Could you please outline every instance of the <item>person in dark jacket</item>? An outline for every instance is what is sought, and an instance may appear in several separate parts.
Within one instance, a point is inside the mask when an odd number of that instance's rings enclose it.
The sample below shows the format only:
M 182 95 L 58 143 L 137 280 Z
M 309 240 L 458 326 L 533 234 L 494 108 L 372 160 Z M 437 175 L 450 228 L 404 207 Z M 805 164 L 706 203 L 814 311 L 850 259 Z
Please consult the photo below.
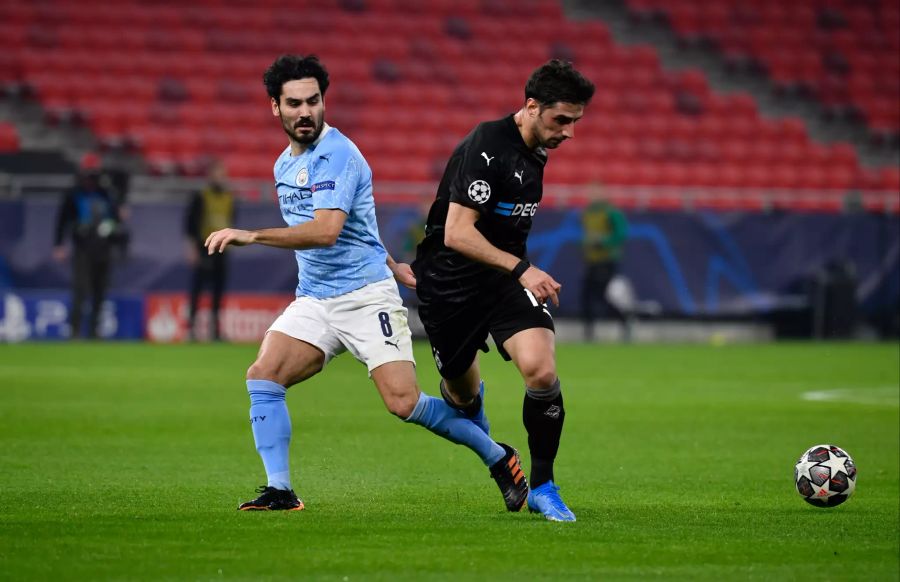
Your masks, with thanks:
M 127 242 L 127 232 L 122 221 L 121 208 L 103 184 L 100 158 L 95 154 L 89 153 L 84 156 L 81 162 L 76 184 L 65 193 L 58 215 L 55 233 L 53 255 L 56 260 L 63 261 L 72 256 L 72 303 L 70 315 L 71 338 L 86 337 L 92 339 L 97 337 L 101 310 L 110 279 L 110 268 L 116 250 L 123 250 Z M 88 324 L 86 332 L 82 328 L 84 305 L 88 299 L 90 303 Z M 68 236 L 71 240 L 71 252 L 64 242 Z

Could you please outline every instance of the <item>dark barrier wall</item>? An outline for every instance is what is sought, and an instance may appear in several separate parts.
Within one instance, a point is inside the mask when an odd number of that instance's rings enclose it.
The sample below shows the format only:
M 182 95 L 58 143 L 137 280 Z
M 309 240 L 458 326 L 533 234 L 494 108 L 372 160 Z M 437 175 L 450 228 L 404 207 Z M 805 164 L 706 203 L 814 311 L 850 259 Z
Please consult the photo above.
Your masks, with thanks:
M 834 261 L 852 265 L 858 303 L 870 314 L 895 309 L 900 295 L 900 228 L 896 217 L 864 214 L 843 215 L 779 213 L 775 214 L 638 212 L 629 214 L 630 232 L 622 268 L 640 301 L 658 305 L 665 314 L 684 316 L 715 316 L 760 313 L 804 304 L 816 276 Z M 116 268 L 112 288 L 123 292 L 184 290 L 189 276 L 182 230 L 183 204 L 132 205 L 131 210 L 132 241 L 128 255 Z M 0 203 L 0 287 L 27 289 L 65 288 L 68 284 L 69 266 L 54 263 L 50 257 L 57 205 L 45 201 Z M 580 246 L 581 230 L 578 210 L 542 209 L 537 214 L 529 246 L 530 260 L 562 282 L 563 293 L 558 315 L 576 315 L 580 308 L 579 286 L 583 269 Z M 290 292 L 296 284 L 296 266 L 291 252 L 259 247 L 231 249 L 230 291 Z M 418 206 L 383 205 L 378 210 L 382 236 L 391 253 L 408 261 L 409 240 L 421 218 Z M 283 224 L 274 203 L 241 206 L 237 223 L 247 229 Z

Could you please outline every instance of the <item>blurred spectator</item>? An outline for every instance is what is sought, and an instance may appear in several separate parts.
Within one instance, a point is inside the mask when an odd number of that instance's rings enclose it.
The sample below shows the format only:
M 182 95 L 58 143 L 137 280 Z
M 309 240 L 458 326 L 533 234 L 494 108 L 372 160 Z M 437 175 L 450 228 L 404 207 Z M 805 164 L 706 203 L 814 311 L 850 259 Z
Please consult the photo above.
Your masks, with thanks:
M 415 260 L 417 248 L 425 236 L 425 223 L 430 210 L 430 199 L 425 199 L 425 201 L 417 203 L 416 207 L 416 216 L 410 223 L 404 233 L 402 251 L 399 255 L 402 261 L 410 263 Z
M 106 189 L 119 209 L 120 215 L 125 222 L 129 222 L 130 214 L 130 208 L 128 204 L 128 199 L 132 175 L 136 170 L 135 165 L 129 154 L 124 154 L 120 152 L 112 151 L 105 153 L 103 160 L 103 167 L 102 184 Z
M 90 298 L 90 314 L 86 336 L 91 339 L 96 338 L 101 309 L 110 279 L 110 267 L 116 250 L 124 252 L 128 239 L 128 233 L 121 216 L 120 207 L 104 183 L 101 170 L 101 160 L 95 153 L 88 153 L 82 158 L 75 186 L 66 192 L 57 218 L 53 255 L 57 261 L 64 261 L 70 254 L 64 240 L 71 234 L 72 250 L 72 307 L 70 321 L 72 338 L 82 337 L 82 320 L 85 300 Z
M 200 295 L 204 287 L 209 286 L 211 290 L 210 337 L 216 341 L 221 339 L 219 315 L 227 274 L 227 261 L 225 252 L 209 255 L 205 248 L 205 241 L 212 232 L 231 227 L 234 221 L 235 209 L 234 195 L 227 186 L 227 175 L 224 165 L 220 163 L 214 163 L 209 170 L 207 184 L 204 189 L 196 193 L 188 207 L 185 222 L 185 232 L 189 239 L 188 248 L 188 261 L 193 266 L 188 325 L 188 333 L 191 340 L 195 339 L 195 322 Z
M 449 16 L 445 21 L 444 26 L 444 30 L 447 35 L 453 38 L 463 41 L 468 41 L 472 36 L 471 30 L 466 19 L 460 16 Z
M 582 283 L 582 309 L 585 341 L 592 341 L 594 337 L 593 329 L 594 319 L 597 314 L 596 307 L 598 303 L 602 306 L 601 316 L 610 313 L 622 323 L 625 341 L 630 340 L 631 327 L 629 317 L 607 298 L 607 291 L 610 283 L 617 273 L 628 231 L 627 220 L 622 212 L 606 200 L 601 199 L 590 204 L 585 210 L 582 216 L 583 238 L 583 253 L 585 264 L 585 273 Z
M 397 261 L 411 264 L 416 259 L 417 247 L 425 237 L 425 230 L 426 222 L 431 206 L 431 199 L 425 198 L 414 206 L 415 215 L 403 232 L 400 247 L 391 252 Z M 400 294 L 405 304 L 412 307 L 418 307 L 418 295 L 412 290 L 400 285 Z M 413 333 L 417 334 L 421 329 L 412 321 Z
M 813 278 L 812 296 L 813 338 L 818 339 L 850 339 L 853 335 L 856 327 L 858 311 L 856 298 L 857 284 L 856 268 L 852 261 L 842 258 L 835 258 L 826 262 L 820 270 L 816 272 Z

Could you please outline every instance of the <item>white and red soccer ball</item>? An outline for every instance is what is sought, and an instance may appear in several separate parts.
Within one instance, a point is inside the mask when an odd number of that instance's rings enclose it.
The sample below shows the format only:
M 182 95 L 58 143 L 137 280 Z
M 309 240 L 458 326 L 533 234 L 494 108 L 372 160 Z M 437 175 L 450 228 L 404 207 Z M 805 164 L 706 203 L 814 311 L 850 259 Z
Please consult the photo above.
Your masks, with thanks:
M 839 505 L 848 499 L 855 489 L 856 485 L 857 469 L 851 457 L 843 450 L 835 445 L 821 444 L 812 447 L 805 451 L 796 464 L 794 477 L 796 489 L 807 503 L 820 507 L 831 507 Z

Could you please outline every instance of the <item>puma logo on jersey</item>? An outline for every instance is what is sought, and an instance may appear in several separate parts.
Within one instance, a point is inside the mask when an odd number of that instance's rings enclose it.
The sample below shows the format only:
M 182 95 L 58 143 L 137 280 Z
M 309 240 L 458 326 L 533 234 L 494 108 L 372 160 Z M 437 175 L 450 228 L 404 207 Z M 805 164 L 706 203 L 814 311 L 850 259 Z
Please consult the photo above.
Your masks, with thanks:
M 523 184 L 523 178 L 524 170 L 516 172 L 514 172 L 514 176 L 520 181 L 520 185 Z
M 491 160 L 492 160 L 497 156 L 491 157 L 489 157 L 486 152 L 482 152 L 481 156 L 482 155 L 485 159 L 488 167 L 490 164 Z
M 396 342 L 392 342 L 388 340 L 384 340 L 385 345 L 390 345 L 394 347 L 399 351 L 399 345 L 398 347 L 399 341 L 399 340 Z

